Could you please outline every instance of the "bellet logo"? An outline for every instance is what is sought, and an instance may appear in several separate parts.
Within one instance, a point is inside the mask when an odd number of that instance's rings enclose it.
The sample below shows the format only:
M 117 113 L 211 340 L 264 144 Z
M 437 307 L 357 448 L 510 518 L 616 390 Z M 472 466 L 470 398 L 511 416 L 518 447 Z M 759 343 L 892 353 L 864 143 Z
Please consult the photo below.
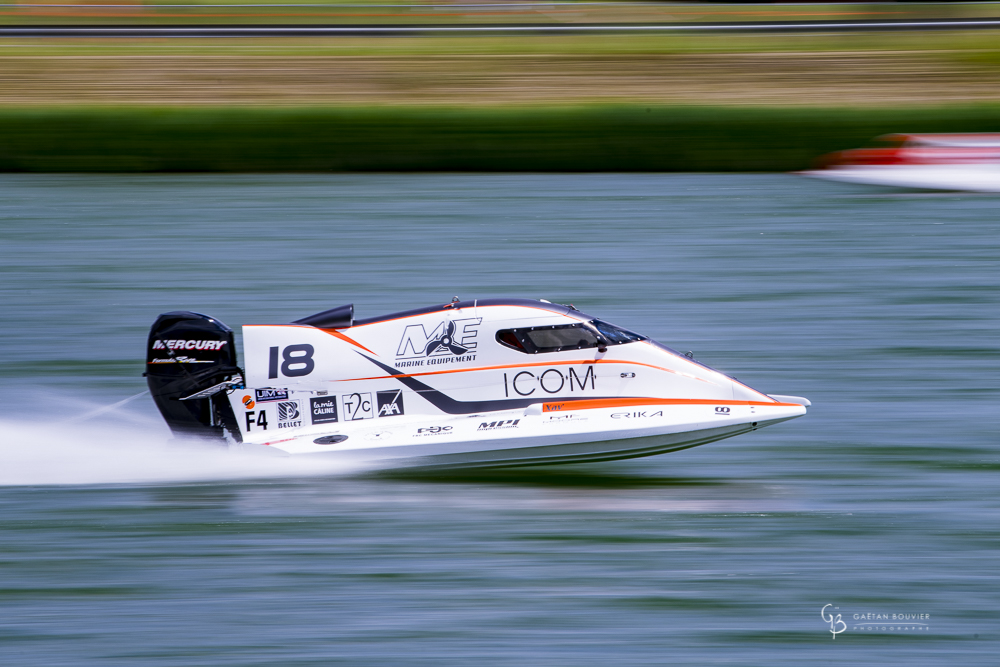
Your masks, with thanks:
M 282 402 L 278 403 L 278 418 L 282 421 L 299 419 L 298 403 L 294 401 L 289 401 L 287 402 Z
M 277 425 L 279 429 L 288 428 L 298 428 L 302 426 L 302 420 L 298 401 L 292 401 L 283 401 L 277 403 L 277 411 L 278 421 Z

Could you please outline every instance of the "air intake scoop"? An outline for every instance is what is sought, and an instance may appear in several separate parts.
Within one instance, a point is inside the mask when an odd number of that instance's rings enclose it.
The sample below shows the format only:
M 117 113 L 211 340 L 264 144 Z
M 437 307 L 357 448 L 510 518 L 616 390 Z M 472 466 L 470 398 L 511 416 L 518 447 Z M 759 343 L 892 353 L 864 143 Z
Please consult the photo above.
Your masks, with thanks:
M 353 304 L 350 304 L 321 312 L 293 322 L 295 324 L 300 324 L 312 326 L 323 329 L 340 328 L 350 328 L 353 324 Z

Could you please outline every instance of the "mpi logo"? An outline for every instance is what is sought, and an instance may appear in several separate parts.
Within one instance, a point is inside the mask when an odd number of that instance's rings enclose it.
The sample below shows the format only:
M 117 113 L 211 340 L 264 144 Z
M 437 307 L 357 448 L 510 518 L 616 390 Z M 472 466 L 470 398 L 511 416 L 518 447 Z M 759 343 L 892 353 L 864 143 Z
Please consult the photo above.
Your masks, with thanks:
M 488 431 L 513 428 L 517 428 L 520 420 L 518 418 L 513 420 L 501 420 L 490 422 L 484 422 L 479 425 L 477 431 Z

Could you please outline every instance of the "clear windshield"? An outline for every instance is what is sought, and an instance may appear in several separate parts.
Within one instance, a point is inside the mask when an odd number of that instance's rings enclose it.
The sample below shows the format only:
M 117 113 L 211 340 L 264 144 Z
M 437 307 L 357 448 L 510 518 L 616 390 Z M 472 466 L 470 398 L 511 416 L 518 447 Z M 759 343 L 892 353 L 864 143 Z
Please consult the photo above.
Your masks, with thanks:
M 593 320 L 586 324 L 582 323 L 501 330 L 497 332 L 496 339 L 501 345 L 529 354 L 546 353 L 599 347 L 602 343 L 606 345 L 618 345 L 645 340 L 645 337 L 599 320 Z

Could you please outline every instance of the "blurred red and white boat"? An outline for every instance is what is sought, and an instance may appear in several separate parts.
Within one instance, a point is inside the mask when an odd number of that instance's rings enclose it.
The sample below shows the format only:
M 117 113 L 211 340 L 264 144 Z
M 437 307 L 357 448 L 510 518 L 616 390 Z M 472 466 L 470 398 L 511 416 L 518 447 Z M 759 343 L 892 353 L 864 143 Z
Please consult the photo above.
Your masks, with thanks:
M 877 140 L 888 145 L 883 147 L 846 150 L 824 155 L 815 169 L 797 173 L 809 177 L 850 183 L 922 189 L 985 192 L 1000 192 L 1000 134 L 892 134 L 881 137 Z

